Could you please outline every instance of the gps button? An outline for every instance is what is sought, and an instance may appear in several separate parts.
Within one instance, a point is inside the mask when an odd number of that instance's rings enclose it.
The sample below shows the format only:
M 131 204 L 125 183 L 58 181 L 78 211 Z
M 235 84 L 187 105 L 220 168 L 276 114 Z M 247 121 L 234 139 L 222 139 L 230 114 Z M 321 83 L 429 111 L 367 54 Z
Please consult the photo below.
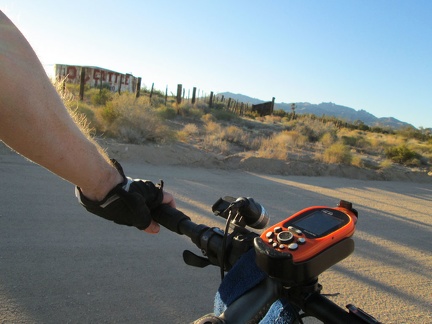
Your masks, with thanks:
M 291 250 L 297 250 L 298 246 L 298 244 L 296 243 L 292 243 L 288 245 L 288 248 Z
M 291 232 L 287 231 L 281 231 L 277 236 L 277 240 L 281 243 L 288 243 L 292 241 L 294 236 L 293 235 Z

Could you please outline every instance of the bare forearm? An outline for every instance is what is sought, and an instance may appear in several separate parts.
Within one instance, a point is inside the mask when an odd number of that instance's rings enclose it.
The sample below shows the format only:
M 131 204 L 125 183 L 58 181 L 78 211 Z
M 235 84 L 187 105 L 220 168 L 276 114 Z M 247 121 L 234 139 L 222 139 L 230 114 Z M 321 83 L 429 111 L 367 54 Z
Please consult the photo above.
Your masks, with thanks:
M 0 139 L 16 151 L 67 180 L 81 187 L 83 191 L 89 198 L 100 199 L 114 186 L 122 181 L 121 177 L 95 143 L 86 137 L 70 116 L 46 74 L 36 55 L 26 40 L 10 21 L 0 11 L 0 88 L 2 92 L 0 99 Z

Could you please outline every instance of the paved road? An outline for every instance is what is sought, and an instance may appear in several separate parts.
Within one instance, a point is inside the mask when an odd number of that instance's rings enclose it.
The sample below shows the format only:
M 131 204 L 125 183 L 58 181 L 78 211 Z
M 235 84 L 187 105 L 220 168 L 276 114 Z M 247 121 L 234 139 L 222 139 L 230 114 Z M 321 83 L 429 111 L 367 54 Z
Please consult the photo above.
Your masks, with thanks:
M 195 249 L 188 239 L 164 230 L 158 235 L 149 235 L 132 228 L 118 226 L 87 213 L 75 201 L 72 186 L 37 166 L 13 154 L 1 154 L 0 159 L 0 323 L 187 323 L 212 310 L 213 296 L 220 280 L 217 268 L 197 269 L 183 265 L 181 254 L 184 249 Z M 129 175 L 158 181 L 161 177 L 165 180 L 167 189 L 175 194 L 179 207 L 197 222 L 222 225 L 210 211 L 211 204 L 219 197 L 228 194 L 234 196 L 252 196 L 268 208 L 274 223 L 282 220 L 295 211 L 315 204 L 333 206 L 340 198 L 353 201 L 360 214 L 355 253 L 322 275 L 321 280 L 325 293 L 341 293 L 332 299 L 341 305 L 353 302 L 387 323 L 431 323 L 432 253 L 432 186 L 428 184 L 393 182 L 378 182 L 328 178 L 275 176 L 178 167 L 158 167 L 145 164 L 124 163 L 124 167 Z

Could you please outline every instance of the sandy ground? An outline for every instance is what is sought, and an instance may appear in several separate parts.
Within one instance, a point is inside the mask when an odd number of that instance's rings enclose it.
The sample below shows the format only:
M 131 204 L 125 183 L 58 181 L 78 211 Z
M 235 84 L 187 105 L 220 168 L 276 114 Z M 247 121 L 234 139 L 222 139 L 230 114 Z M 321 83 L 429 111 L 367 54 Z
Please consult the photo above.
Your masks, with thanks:
M 218 269 L 210 267 L 203 269 L 192 268 L 183 264 L 181 253 L 185 248 L 198 252 L 187 238 L 164 230 L 158 235 L 152 236 L 133 229 L 112 224 L 87 213 L 77 204 L 70 185 L 41 168 L 3 149 L 0 153 L 1 196 L 0 201 L 0 323 L 187 323 L 212 310 L 213 297 L 219 282 Z M 211 214 L 210 207 L 220 196 L 251 196 L 264 205 L 270 213 L 272 223 L 278 222 L 300 209 L 314 205 L 334 205 L 341 199 L 350 200 L 359 212 L 359 223 L 355 234 L 356 250 L 351 256 L 324 273 L 320 278 L 325 293 L 339 294 L 331 299 L 342 306 L 352 303 L 372 314 L 384 323 L 431 323 L 432 252 L 432 186 L 428 179 L 399 181 L 365 180 L 358 176 L 345 177 L 274 174 L 243 168 L 223 167 L 224 160 L 212 157 L 203 163 L 203 156 L 189 147 L 158 147 L 140 148 L 124 145 L 109 148 L 110 154 L 121 161 L 128 175 L 153 180 L 164 179 L 167 189 L 175 195 L 179 207 L 197 223 L 222 226 L 222 221 Z
M 414 169 L 395 164 L 385 169 L 379 170 L 373 170 L 351 166 L 319 163 L 315 160 L 311 159 L 310 154 L 290 154 L 290 159 L 286 161 L 266 159 L 253 156 L 249 153 L 237 153 L 227 156 L 201 150 L 192 145 L 183 143 L 176 143 L 168 145 L 162 145 L 152 144 L 144 145 L 122 144 L 107 140 L 100 143 L 112 155 L 123 161 L 127 161 L 140 163 L 144 162 L 157 165 L 177 165 L 198 167 L 208 169 L 239 170 L 278 175 L 323 176 L 343 177 L 352 179 L 398 181 L 412 181 L 432 184 L 432 172 L 427 173 Z

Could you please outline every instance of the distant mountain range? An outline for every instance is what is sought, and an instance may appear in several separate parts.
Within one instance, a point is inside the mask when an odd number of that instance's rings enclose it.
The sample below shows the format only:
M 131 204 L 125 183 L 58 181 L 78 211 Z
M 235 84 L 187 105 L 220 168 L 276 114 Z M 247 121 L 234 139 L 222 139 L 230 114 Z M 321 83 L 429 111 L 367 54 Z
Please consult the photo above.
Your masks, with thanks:
M 332 103 L 327 103 L 313 104 L 305 102 L 299 102 L 294 105 L 296 105 L 295 112 L 298 114 L 313 114 L 319 116 L 325 115 L 328 116 L 333 116 L 349 122 L 361 121 L 365 124 L 369 126 L 391 127 L 396 129 L 408 126 L 415 127 L 410 124 L 391 117 L 385 117 L 379 118 L 364 110 L 356 110 L 352 108 L 339 105 Z M 252 104 L 257 104 L 265 102 L 265 101 L 249 97 L 245 95 L 228 92 L 217 93 L 219 97 L 223 95 L 226 98 L 231 98 L 240 102 Z M 275 103 L 275 110 L 281 109 L 291 113 L 291 103 Z

